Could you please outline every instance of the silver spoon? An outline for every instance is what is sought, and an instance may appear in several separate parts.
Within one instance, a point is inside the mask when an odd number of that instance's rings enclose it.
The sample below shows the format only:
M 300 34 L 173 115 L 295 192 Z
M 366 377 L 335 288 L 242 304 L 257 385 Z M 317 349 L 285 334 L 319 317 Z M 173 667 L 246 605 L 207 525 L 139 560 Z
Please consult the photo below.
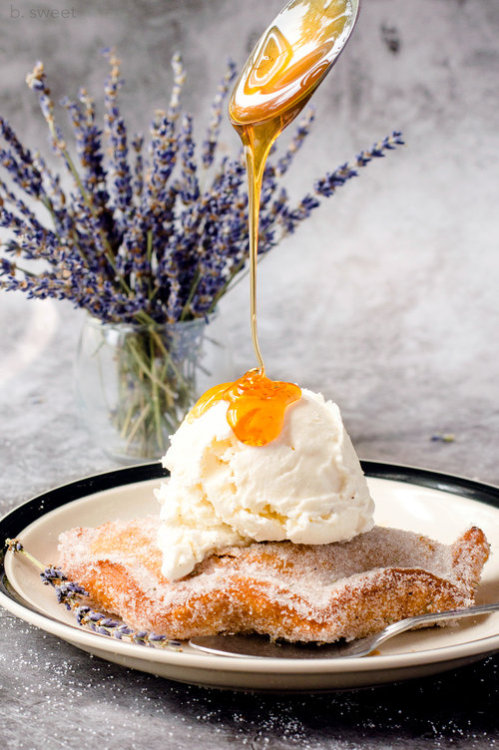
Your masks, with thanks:
M 230 120 L 236 127 L 274 122 L 277 130 L 272 139 L 296 117 L 320 83 L 333 67 L 351 35 L 356 24 L 361 0 L 288 0 L 257 41 L 234 86 L 229 105 Z M 270 137 L 270 131 L 265 126 L 265 140 Z
M 356 640 L 323 645 L 283 643 L 271 641 L 267 636 L 253 635 L 223 635 L 198 637 L 190 640 L 189 645 L 195 649 L 211 654 L 236 657 L 317 659 L 324 658 L 356 658 L 366 656 L 387 640 L 407 630 L 422 625 L 432 625 L 445 620 L 457 620 L 487 614 L 499 610 L 499 602 L 496 603 L 410 617 L 391 624 L 378 633 Z

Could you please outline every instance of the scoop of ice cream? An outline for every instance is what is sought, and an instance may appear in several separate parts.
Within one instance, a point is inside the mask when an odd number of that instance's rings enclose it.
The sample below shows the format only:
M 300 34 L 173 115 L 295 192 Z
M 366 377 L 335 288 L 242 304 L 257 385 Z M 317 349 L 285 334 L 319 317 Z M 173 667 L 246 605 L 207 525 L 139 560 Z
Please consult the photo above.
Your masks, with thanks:
M 161 505 L 158 542 L 163 554 L 163 574 L 171 581 L 185 576 L 207 555 L 226 546 L 248 544 L 254 541 L 289 541 L 306 544 L 324 544 L 349 539 L 372 528 L 374 506 L 359 461 L 343 424 L 339 409 L 333 402 L 324 400 L 322 395 L 302 388 L 302 398 L 287 409 L 283 428 L 278 438 L 262 447 L 247 446 L 237 439 L 226 419 L 227 403 L 219 400 L 197 419 L 184 421 L 171 440 L 171 446 L 162 462 L 172 475 L 156 493 Z

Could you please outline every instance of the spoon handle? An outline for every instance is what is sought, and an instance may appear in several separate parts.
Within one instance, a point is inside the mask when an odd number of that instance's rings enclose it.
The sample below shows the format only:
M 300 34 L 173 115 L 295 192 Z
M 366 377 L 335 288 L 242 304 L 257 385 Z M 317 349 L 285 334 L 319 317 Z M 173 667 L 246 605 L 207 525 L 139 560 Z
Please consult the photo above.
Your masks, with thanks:
M 499 611 L 499 602 L 490 604 L 480 605 L 467 608 L 460 608 L 437 613 L 431 613 L 407 618 L 390 625 L 386 628 L 374 639 L 372 648 L 376 647 L 390 638 L 394 636 L 418 625 L 434 623 L 451 619 L 460 619 L 468 617 L 472 617 Z

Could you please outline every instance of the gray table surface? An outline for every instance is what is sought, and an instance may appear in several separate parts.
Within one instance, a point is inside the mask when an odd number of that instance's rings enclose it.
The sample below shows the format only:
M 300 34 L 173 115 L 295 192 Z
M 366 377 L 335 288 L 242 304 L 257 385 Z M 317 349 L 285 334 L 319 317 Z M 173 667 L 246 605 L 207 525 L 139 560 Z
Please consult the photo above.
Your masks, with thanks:
M 0 737 L 9 748 L 71 748 L 83 745 L 105 750 L 155 748 L 187 749 L 199 746 L 215 750 L 234 747 L 327 749 L 378 748 L 494 748 L 499 741 L 499 723 L 497 715 L 499 656 L 440 676 L 359 691 L 322 695 L 251 695 L 187 686 L 126 669 L 92 657 L 0 610 Z M 0 511 L 6 511 L 37 493 L 80 477 L 117 466 L 92 445 L 79 423 L 72 395 L 72 362 L 81 315 L 67 310 L 43 352 L 2 391 L 0 453 L 2 465 Z M 494 454 L 494 432 L 485 428 L 481 445 L 457 432 L 455 443 L 433 443 L 420 425 L 393 428 L 393 434 L 381 434 L 379 438 L 362 435 L 362 418 L 353 441 L 363 446 L 361 456 L 432 467 L 442 471 L 470 475 L 481 469 L 486 478 L 499 484 L 499 471 L 494 475 L 482 461 L 482 452 Z M 8 313 L 9 335 L 2 334 L 4 350 L 19 353 L 20 330 L 14 335 L 20 320 L 30 320 L 25 301 L 13 296 L 3 304 Z
M 355 37 L 334 75 L 317 94 L 317 124 L 289 177 L 288 187 L 300 197 L 312 180 L 396 127 L 404 131 L 408 147 L 367 169 L 266 260 L 261 271 L 261 340 L 269 372 L 326 393 L 340 404 L 349 431 L 362 458 L 421 466 L 499 485 L 499 392 L 497 275 L 499 114 L 497 95 L 499 8 L 495 0 L 374 0 L 365 3 Z M 0 738 L 8 748 L 71 747 L 126 748 L 342 748 L 492 748 L 499 744 L 497 656 L 436 678 L 354 692 L 315 696 L 244 695 L 181 685 L 98 661 L 0 610 Z M 46 140 L 32 96 L 22 88 L 24 76 L 36 59 L 44 58 L 56 98 L 86 83 L 99 93 L 105 70 L 97 51 L 106 44 L 116 44 L 126 61 L 124 105 L 134 126 L 144 125 L 144 113 L 163 103 L 170 81 L 167 61 L 176 47 L 184 53 L 189 76 L 183 103 L 197 115 L 205 112 L 223 65 L 218 54 L 221 48 L 241 63 L 255 35 L 281 5 L 280 0 L 143 1 L 93 0 L 73 3 L 75 14 L 66 21 L 29 16 L 38 3 L 22 0 L 2 6 L 0 32 L 2 111 L 29 143 L 46 149 Z M 17 295 L 0 294 L 0 514 L 48 488 L 116 466 L 86 435 L 74 407 L 72 367 L 83 315 L 60 302 L 28 302 Z M 222 303 L 220 314 L 238 373 L 253 365 L 247 318 L 247 292 L 243 284 Z M 222 132 L 222 147 L 236 148 L 230 129 Z M 453 433 L 454 442 L 432 442 L 433 434 Z M 52 0 L 54 10 L 67 7 L 62 0 Z

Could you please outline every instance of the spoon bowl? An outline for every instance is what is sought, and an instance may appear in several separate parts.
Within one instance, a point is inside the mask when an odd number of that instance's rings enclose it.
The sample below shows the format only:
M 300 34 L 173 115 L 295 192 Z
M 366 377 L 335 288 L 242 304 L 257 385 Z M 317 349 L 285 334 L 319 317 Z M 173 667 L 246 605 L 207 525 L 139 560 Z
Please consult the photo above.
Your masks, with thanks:
M 234 87 L 229 106 L 230 119 L 236 127 L 254 124 L 271 119 L 283 117 L 286 126 L 301 109 L 335 63 L 351 35 L 358 17 L 360 0 L 290 0 L 278 14 L 260 37 L 245 65 Z

